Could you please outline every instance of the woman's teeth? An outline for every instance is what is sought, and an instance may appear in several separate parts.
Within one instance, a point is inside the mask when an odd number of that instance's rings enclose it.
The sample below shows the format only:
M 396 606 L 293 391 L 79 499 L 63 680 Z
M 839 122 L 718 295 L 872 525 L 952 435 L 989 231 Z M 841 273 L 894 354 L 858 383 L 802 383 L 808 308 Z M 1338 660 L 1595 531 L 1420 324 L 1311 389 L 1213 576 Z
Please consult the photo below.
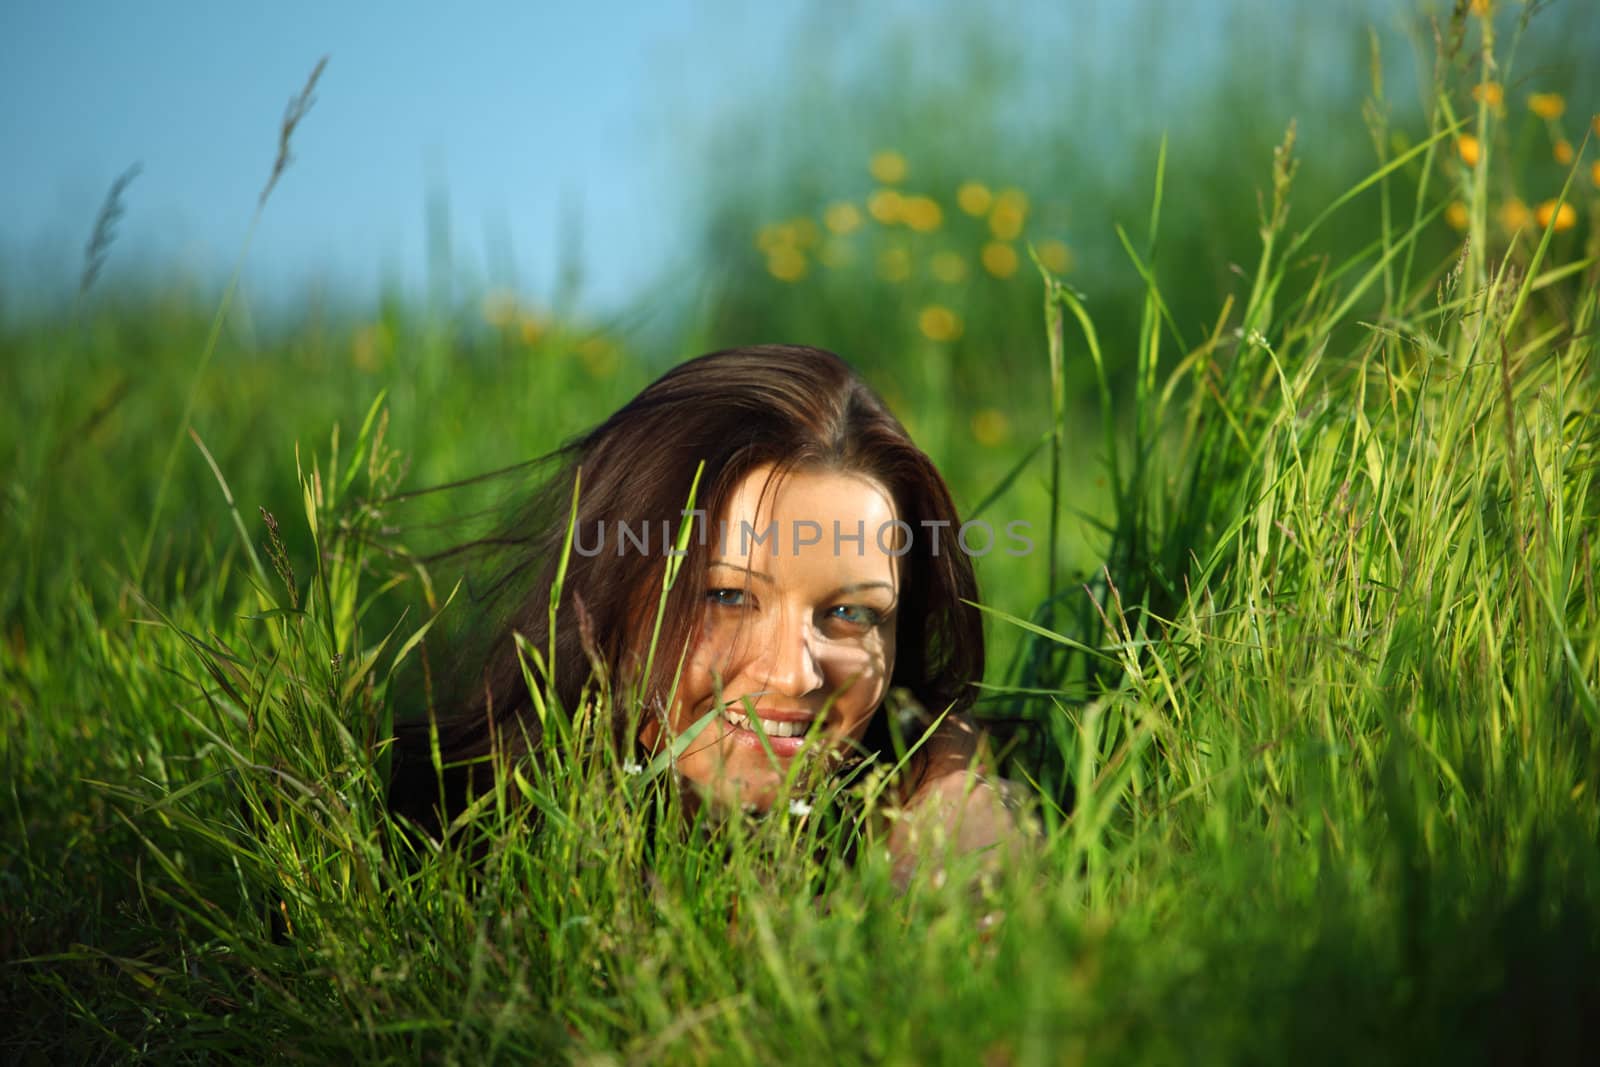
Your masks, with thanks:
M 807 720 L 785 721 L 761 719 L 763 733 L 770 737 L 786 738 L 804 736 L 808 731 L 812 722 Z M 723 713 L 728 722 L 738 728 L 751 729 L 749 716 L 725 708 Z

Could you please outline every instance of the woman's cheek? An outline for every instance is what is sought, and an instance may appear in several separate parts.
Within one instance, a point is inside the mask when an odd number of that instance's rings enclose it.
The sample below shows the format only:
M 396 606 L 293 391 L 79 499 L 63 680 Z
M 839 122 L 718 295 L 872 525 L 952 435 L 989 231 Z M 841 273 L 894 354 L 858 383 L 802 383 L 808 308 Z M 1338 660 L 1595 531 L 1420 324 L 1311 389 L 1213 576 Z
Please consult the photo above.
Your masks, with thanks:
M 834 676 L 832 684 L 840 690 L 840 709 L 845 716 L 844 731 L 855 738 L 862 734 L 887 691 L 888 665 L 880 648 L 859 645 L 846 649 L 838 649 L 834 658 Z
M 708 675 L 714 671 L 725 678 L 730 676 L 736 660 L 749 640 L 748 634 L 741 636 L 738 627 L 729 623 L 709 620 L 703 624 L 695 639 L 691 661 Z

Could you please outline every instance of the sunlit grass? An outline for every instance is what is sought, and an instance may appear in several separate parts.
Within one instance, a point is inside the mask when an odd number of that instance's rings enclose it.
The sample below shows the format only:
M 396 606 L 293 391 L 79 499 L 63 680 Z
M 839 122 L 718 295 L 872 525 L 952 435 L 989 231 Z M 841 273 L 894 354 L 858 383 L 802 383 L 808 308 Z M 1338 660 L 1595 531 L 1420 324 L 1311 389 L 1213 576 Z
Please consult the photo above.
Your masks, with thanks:
M 896 281 L 872 254 L 835 269 L 898 287 L 932 269 L 939 235 L 967 225 L 967 284 L 1000 284 L 982 249 L 1011 249 L 1007 283 L 1044 294 L 1026 406 L 1002 407 L 958 389 L 956 351 L 984 322 L 952 298 L 905 303 L 907 347 L 872 355 L 881 383 L 973 509 L 1030 517 L 1039 550 L 1022 561 L 985 560 L 985 609 L 1001 639 L 980 709 L 1013 745 L 1006 771 L 1036 787 L 1037 850 L 999 873 L 959 863 L 898 893 L 869 809 L 882 776 L 826 783 L 764 819 L 691 815 L 663 771 L 594 741 L 602 704 L 545 705 L 555 743 L 498 780 L 438 850 L 400 831 L 383 808 L 386 744 L 397 709 L 425 704 L 427 643 L 471 603 L 417 564 L 389 495 L 519 460 L 605 415 L 652 376 L 650 362 L 613 330 L 564 320 L 514 292 L 490 293 L 447 329 L 402 305 L 371 320 L 305 324 L 258 348 L 229 333 L 191 386 L 210 320 L 205 308 L 149 307 L 12 330 L 16 387 L 37 423 L 7 430 L 1 769 L 7 783 L 0 920 L 11 1037 L 24 1058 L 896 1062 L 1262 1061 L 1575 1058 L 1592 1045 L 1600 936 L 1600 566 L 1600 429 L 1595 334 L 1600 275 L 1591 143 L 1562 168 L 1521 124 L 1561 119 L 1481 92 L 1483 55 L 1442 70 L 1428 130 L 1378 129 L 1379 161 L 1345 199 L 1301 204 L 1293 141 L 1261 166 L 1260 249 L 1202 331 L 1170 314 L 1185 268 L 1159 258 L 1180 159 L 1159 157 L 1141 217 L 1116 221 L 1141 298 L 1128 349 L 1109 350 L 1091 279 L 1058 276 L 1055 252 L 995 219 L 1008 191 L 969 180 L 939 200 L 939 228 L 893 223 Z M 816 214 L 757 232 L 750 254 L 788 249 L 806 265 L 780 292 L 823 283 L 826 243 L 889 227 L 863 202 L 823 189 Z M 194 418 L 146 569 L 137 565 L 154 479 L 191 387 Z M 1362 198 L 1381 200 L 1387 220 L 1347 259 L 1318 252 Z M 909 146 L 873 156 L 868 177 L 912 198 L 919 160 Z M 1068 401 L 1086 379 L 1093 420 Z

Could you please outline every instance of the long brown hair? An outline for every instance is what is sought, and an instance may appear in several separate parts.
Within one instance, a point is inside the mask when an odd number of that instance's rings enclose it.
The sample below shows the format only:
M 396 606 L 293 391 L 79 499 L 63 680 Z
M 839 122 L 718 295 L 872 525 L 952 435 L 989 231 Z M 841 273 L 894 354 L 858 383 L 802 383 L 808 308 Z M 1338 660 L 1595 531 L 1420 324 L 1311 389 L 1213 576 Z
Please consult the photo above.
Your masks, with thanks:
M 805 346 L 761 345 L 716 351 L 675 366 L 600 425 L 545 457 L 554 470 L 499 532 L 453 551 L 473 556 L 474 631 L 458 644 L 456 692 L 436 721 L 445 765 L 499 753 L 511 757 L 540 742 L 533 705 L 514 638 L 519 633 L 537 650 L 550 648 L 549 595 L 561 563 L 577 481 L 576 544 L 593 546 L 597 532 L 625 526 L 663 539 L 650 551 L 570 552 L 556 617 L 554 652 L 546 682 L 566 709 L 575 709 L 598 661 L 614 683 L 612 707 L 614 739 L 626 745 L 642 711 L 623 698 L 630 691 L 647 707 L 659 706 L 670 690 L 681 652 L 692 637 L 706 580 L 708 538 L 692 536 L 666 603 L 654 661 L 645 678 L 644 657 L 668 560 L 665 537 L 678 530 L 698 469 L 700 479 L 695 508 L 715 521 L 733 491 L 755 467 L 826 469 L 869 476 L 889 491 L 898 518 L 913 530 L 902 565 L 895 663 L 890 687 L 904 687 L 926 710 L 963 712 L 985 667 L 981 618 L 970 604 L 978 595 L 972 561 L 953 542 L 960 520 L 943 478 L 884 403 L 856 372 L 832 352 Z M 390 803 L 413 820 L 435 828 L 440 784 L 433 775 L 427 722 L 400 729 Z M 446 798 L 472 784 L 482 787 L 494 767 L 479 758 L 474 771 L 446 777 Z M 922 535 L 934 523 L 947 532 L 942 544 Z

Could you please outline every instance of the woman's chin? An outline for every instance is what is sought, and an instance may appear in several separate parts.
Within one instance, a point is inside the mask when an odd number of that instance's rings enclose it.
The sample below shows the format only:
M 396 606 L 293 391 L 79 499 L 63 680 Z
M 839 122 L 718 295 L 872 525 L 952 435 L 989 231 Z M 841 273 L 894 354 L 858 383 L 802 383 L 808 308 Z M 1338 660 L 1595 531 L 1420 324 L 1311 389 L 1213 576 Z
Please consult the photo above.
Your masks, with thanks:
M 703 775 L 691 775 L 699 786 L 725 807 L 764 812 L 772 808 L 783 790 L 799 746 L 794 746 L 795 752 L 787 753 L 774 743 L 772 756 L 759 746 L 759 739 L 753 748 L 736 737 L 731 736 L 725 740 L 721 759 Z
M 706 796 L 727 808 L 761 812 L 770 810 L 783 794 L 787 783 L 799 776 L 793 773 L 796 759 L 809 761 L 841 745 L 837 739 L 818 736 L 777 737 L 769 734 L 764 737 L 749 729 L 723 721 L 719 725 L 722 733 L 713 746 L 696 753 L 695 758 L 681 761 L 678 770 Z
M 721 802 L 728 806 L 763 812 L 769 810 L 775 803 L 784 786 L 793 757 L 776 753 L 777 766 L 772 766 L 772 758 L 758 749 L 754 754 L 736 750 L 723 764 L 723 771 L 711 784 L 715 794 Z
M 766 812 L 772 808 L 782 787 L 782 778 L 767 772 L 747 776 L 731 772 L 706 779 L 690 779 L 698 791 L 718 807 L 730 811 Z

